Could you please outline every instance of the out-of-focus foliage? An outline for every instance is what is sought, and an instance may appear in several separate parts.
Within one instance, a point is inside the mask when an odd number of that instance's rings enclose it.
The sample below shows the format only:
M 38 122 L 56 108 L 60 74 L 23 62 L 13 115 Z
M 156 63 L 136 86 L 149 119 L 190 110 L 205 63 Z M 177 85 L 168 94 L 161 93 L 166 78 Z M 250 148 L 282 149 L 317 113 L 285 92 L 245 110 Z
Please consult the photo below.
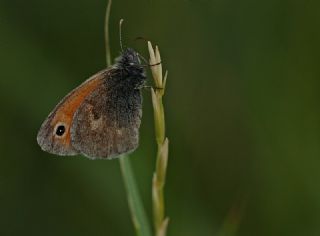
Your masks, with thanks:
M 167 131 L 170 138 L 170 156 L 166 189 L 167 213 L 170 217 L 169 236 L 217 235 L 237 229 L 237 235 L 289 235 L 320 235 L 320 111 L 319 107 L 320 69 L 320 2 L 315 0 L 297 1 L 173 0 L 114 1 L 111 17 L 111 46 L 114 57 L 119 51 L 118 20 L 124 18 L 124 43 L 147 56 L 146 42 L 133 40 L 140 35 L 160 45 L 164 65 L 169 71 L 165 104 L 167 119 Z M 36 142 L 36 134 L 42 121 L 54 106 L 64 95 L 91 75 L 104 67 L 105 57 L 103 32 L 106 1 L 63 0 L 0 0 L 0 200 L 0 235 L 134 235 L 118 161 L 90 161 L 82 157 L 62 158 L 42 152 Z M 155 145 L 150 93 L 147 89 L 144 93 L 144 115 L 141 130 L 141 145 L 131 158 L 146 207 L 151 218 L 151 181 L 154 168 Z

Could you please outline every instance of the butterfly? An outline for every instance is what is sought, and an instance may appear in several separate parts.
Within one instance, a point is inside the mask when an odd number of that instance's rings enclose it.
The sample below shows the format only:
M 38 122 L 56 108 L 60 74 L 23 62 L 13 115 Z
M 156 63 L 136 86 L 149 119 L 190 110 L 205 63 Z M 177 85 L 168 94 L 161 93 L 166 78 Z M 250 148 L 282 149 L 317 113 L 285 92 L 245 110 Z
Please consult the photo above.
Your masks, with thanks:
M 115 64 L 97 73 L 84 82 L 64 97 L 47 117 L 41 126 L 37 136 L 37 141 L 42 150 L 53 154 L 65 156 L 81 154 L 92 159 L 109 159 L 117 157 L 122 154 L 131 152 L 138 147 L 139 139 L 139 130 L 142 114 L 142 99 L 141 90 L 144 86 L 146 81 L 145 68 L 141 63 L 137 52 L 130 48 L 121 51 L 121 55 L 116 60 Z

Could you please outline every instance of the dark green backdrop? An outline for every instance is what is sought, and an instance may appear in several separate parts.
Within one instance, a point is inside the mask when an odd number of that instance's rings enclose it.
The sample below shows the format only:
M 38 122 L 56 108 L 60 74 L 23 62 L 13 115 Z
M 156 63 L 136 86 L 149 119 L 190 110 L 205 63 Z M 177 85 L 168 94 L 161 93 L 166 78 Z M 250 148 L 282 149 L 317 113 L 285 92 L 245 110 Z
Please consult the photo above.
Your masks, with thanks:
M 170 217 L 169 236 L 222 235 L 221 232 L 239 224 L 237 234 L 242 236 L 299 235 L 320 235 L 320 113 L 319 109 L 320 61 L 320 2 L 315 0 L 298 1 L 282 0 L 211 0 L 114 0 L 111 19 L 111 46 L 114 57 L 119 51 L 118 20 L 124 18 L 124 43 L 147 56 L 146 43 L 133 40 L 140 35 L 160 45 L 164 65 L 169 71 L 165 104 L 168 134 L 170 141 L 170 156 L 166 191 L 167 213 Z M 36 142 L 36 134 L 43 120 L 58 101 L 69 91 L 106 65 L 103 32 L 106 0 L 0 0 L 0 230 L 0 235 L 134 235 L 118 161 L 89 161 L 83 157 L 61 158 L 42 152 Z M 144 115 L 141 130 L 141 145 L 131 158 L 147 211 L 151 217 L 150 187 L 155 158 L 155 145 L 150 95 L 147 89 L 144 93 Z

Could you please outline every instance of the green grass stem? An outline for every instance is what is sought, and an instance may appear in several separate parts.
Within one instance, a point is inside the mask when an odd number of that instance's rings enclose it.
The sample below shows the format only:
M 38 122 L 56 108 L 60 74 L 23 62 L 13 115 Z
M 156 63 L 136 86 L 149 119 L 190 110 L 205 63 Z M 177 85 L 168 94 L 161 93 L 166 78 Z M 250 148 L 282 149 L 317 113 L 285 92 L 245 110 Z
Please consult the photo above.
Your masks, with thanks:
M 126 156 L 122 156 L 119 161 L 121 170 L 127 194 L 127 197 L 135 230 L 137 236 L 152 236 L 151 231 L 143 205 L 138 189 L 133 171 L 131 166 L 130 159 Z M 111 0 L 109 0 L 106 11 L 105 24 L 105 28 L 106 60 L 107 66 L 111 66 L 111 57 L 109 35 L 109 21 L 111 9 Z

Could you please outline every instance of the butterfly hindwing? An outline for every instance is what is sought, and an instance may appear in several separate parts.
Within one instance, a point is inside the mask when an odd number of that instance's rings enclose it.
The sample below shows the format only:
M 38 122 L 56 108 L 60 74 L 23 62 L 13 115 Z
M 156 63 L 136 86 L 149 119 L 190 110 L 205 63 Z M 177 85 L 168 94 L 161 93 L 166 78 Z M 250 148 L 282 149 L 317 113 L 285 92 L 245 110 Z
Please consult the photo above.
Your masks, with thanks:
M 112 83 L 112 79 L 106 78 L 103 84 L 96 89 L 88 96 L 85 99 L 74 115 L 73 123 L 71 129 L 71 138 L 73 147 L 81 153 L 91 158 L 104 158 L 109 159 L 118 155 L 132 151 L 138 146 L 139 138 L 138 130 L 140 125 L 142 113 L 141 105 L 142 99 L 140 90 L 124 86 L 118 86 Z

